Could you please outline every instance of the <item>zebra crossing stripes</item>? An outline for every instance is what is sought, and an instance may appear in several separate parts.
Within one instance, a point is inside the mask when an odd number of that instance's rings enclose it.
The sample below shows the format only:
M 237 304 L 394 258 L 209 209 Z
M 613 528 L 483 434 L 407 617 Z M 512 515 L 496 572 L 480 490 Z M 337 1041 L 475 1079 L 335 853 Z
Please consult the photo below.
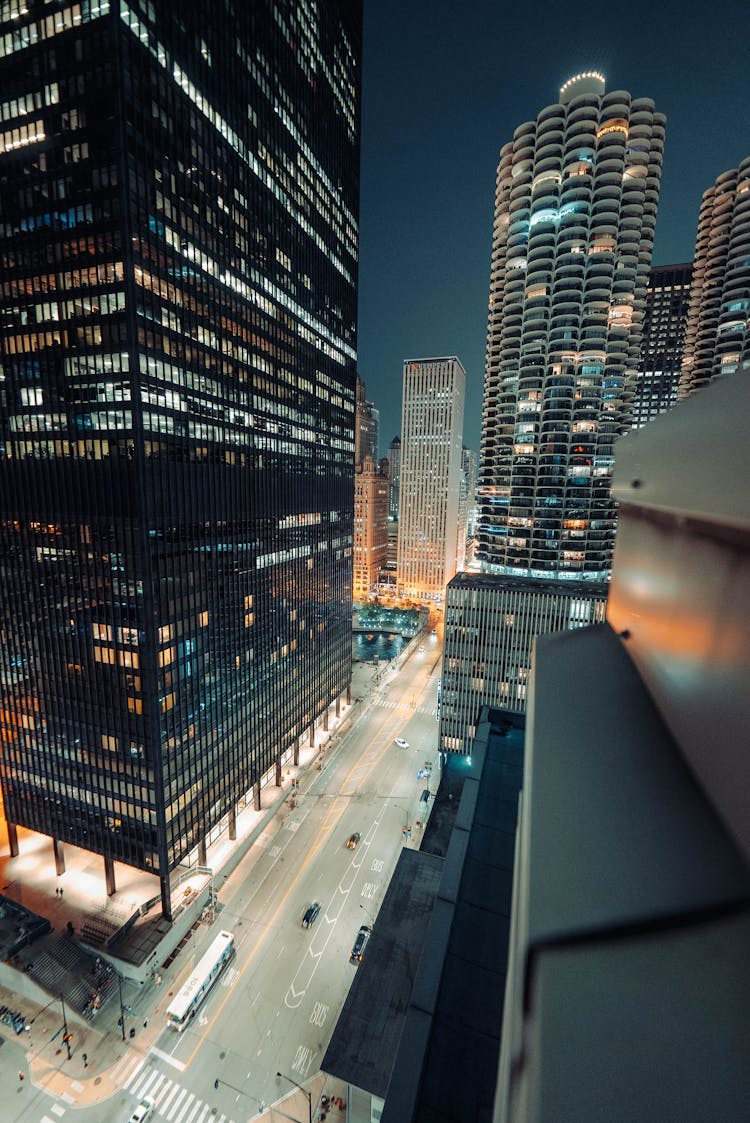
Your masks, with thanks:
M 432 709 L 424 706 L 414 707 L 407 703 L 385 700 L 378 700 L 376 703 L 379 707 L 391 710 L 397 710 L 410 713 L 427 714 L 434 712 Z
M 168 1123 L 206 1123 L 209 1118 L 216 1119 L 215 1110 L 211 1105 L 155 1067 L 143 1060 L 135 1065 L 127 1074 L 121 1084 L 130 1094 L 140 1098 L 148 1095 L 153 1097 L 155 1114 L 162 1117 Z M 217 1123 L 234 1123 L 223 1114 L 218 1117 Z M 128 1061 L 132 1066 L 132 1059 L 128 1057 Z

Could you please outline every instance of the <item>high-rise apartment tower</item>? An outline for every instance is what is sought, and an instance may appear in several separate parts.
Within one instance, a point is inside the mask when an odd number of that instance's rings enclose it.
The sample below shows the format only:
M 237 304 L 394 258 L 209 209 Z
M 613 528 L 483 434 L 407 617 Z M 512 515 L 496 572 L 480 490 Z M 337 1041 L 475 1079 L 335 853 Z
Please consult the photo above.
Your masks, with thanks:
M 575 76 L 561 88 L 559 100 L 522 125 L 501 151 L 497 177 L 483 422 L 481 442 L 479 556 L 486 571 L 516 576 L 605 579 L 610 569 L 616 514 L 610 491 L 614 439 L 629 427 L 640 348 L 662 159 L 665 120 L 649 98 L 635 98 L 621 89 L 606 94 L 604 78 L 592 72 Z
M 388 447 L 389 471 L 389 519 L 398 519 L 399 509 L 400 468 L 401 454 L 401 443 L 400 436 L 395 435 Z
M 738 167 L 720 175 L 713 186 L 704 193 L 699 215 L 692 286 L 688 311 L 685 347 L 680 383 L 680 397 L 684 398 L 714 379 L 734 371 L 740 363 L 750 357 L 750 156 Z
M 151 0 L 82 0 L 64 9 L 34 0 L 7 0 L 0 14 L 0 283 L 2 290 L 0 413 L 0 780 L 13 851 L 17 823 L 53 837 L 58 860 L 65 840 L 103 856 L 110 893 L 115 859 L 160 876 L 163 912 L 171 915 L 170 872 L 224 829 L 233 837 L 236 812 L 271 777 L 350 681 L 350 639 L 361 5 L 335 0 L 319 5 Z
M 405 361 L 403 371 L 402 432 L 398 536 L 397 589 L 404 595 L 420 599 L 442 599 L 446 585 L 456 572 L 457 527 L 461 473 L 462 435 L 466 373 L 459 359 L 453 356 Z

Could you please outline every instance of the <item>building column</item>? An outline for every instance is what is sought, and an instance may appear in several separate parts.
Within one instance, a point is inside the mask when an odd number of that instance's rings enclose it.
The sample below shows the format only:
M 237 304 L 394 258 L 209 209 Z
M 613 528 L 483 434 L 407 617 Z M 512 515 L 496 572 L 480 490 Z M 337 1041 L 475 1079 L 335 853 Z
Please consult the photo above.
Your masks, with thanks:
M 9 821 L 7 821 L 7 827 L 10 852 L 10 858 L 17 857 L 19 853 L 17 830 L 16 824 Z
M 253 806 L 256 811 L 260 811 L 261 807 L 261 792 L 260 781 L 257 781 L 253 786 Z
M 298 767 L 299 763 L 299 739 L 297 739 L 294 744 L 293 751 L 293 765 Z
M 170 879 L 168 874 L 164 875 L 160 875 L 160 883 L 162 910 L 162 914 L 163 918 L 170 922 L 173 920 L 171 900 L 171 894 Z
M 63 842 L 53 837 L 53 850 L 55 861 L 56 874 L 59 876 L 65 873 L 65 868 L 64 846 Z
M 315 741 L 315 723 L 313 719 L 310 726 L 309 741 L 309 747 L 314 747 Z
M 340 695 L 337 695 L 335 702 L 335 716 L 338 718 L 340 715 Z
M 103 858 L 104 864 L 105 882 L 107 895 L 111 897 L 115 894 L 116 890 L 114 867 L 114 860 L 106 856 Z
M 200 866 L 207 866 L 207 849 L 205 836 L 198 842 L 198 862 Z
M 329 728 L 329 709 L 328 704 L 324 710 L 323 717 L 323 731 L 327 732 Z
M 346 704 L 351 706 L 351 682 L 348 682 L 346 689 Z
M 275 784 L 278 788 L 282 786 L 282 770 L 281 759 L 282 758 L 278 757 L 275 763 Z
M 236 811 L 234 807 L 231 807 L 228 813 L 228 831 L 229 839 L 232 841 L 236 840 L 237 835 L 236 828 Z

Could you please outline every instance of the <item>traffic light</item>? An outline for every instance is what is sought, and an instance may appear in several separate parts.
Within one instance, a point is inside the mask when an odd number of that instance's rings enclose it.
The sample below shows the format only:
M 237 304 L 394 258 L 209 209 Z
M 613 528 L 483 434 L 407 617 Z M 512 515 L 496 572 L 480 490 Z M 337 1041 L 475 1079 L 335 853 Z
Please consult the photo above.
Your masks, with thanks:
M 219 1087 L 219 1080 L 217 1077 L 214 1082 L 214 1087 L 217 1091 Z

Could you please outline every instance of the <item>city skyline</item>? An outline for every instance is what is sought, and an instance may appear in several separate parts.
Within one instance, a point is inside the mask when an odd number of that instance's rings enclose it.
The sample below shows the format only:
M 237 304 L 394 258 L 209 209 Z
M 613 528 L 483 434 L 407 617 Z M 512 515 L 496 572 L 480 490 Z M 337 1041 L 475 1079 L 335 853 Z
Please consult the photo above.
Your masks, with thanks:
M 534 27 L 534 67 L 526 66 L 526 53 L 508 48 L 528 36 L 527 14 L 481 3 L 460 10 L 446 0 L 431 6 L 427 20 L 424 6 L 389 2 L 365 9 L 360 287 L 359 371 L 381 413 L 381 430 L 386 440 L 399 431 L 402 360 L 411 354 L 460 354 L 467 371 L 464 443 L 478 450 L 484 368 L 489 251 L 496 168 L 500 148 L 518 125 L 555 100 L 561 83 L 577 71 L 593 69 L 604 72 L 608 90 L 624 89 L 653 99 L 668 120 L 653 264 L 664 265 L 692 260 L 702 194 L 726 169 L 737 167 L 747 155 L 750 107 L 736 98 L 743 74 L 742 35 L 743 5 L 734 1 L 718 5 L 721 18 L 706 21 L 699 8 L 669 1 L 650 14 L 648 37 L 637 20 L 619 22 L 615 34 L 600 22 L 601 12 L 588 2 L 562 14 L 550 11 Z M 732 107 L 732 128 L 717 127 Z M 680 61 L 679 67 L 663 65 L 666 53 Z

